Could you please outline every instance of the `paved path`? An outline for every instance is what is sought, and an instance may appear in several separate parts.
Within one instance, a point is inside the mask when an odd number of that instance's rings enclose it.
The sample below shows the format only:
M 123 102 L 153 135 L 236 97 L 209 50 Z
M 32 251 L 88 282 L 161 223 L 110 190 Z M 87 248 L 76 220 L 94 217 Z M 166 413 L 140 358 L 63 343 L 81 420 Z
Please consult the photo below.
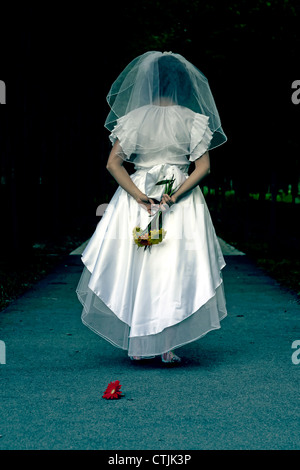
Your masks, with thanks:
M 112 450 L 277 449 L 300 449 L 299 390 L 300 366 L 292 362 L 292 343 L 300 338 L 299 318 L 300 308 L 295 296 L 282 288 L 248 260 L 247 256 L 240 256 L 223 242 L 223 247 L 227 264 L 223 274 L 229 315 L 223 320 L 221 329 L 210 333 L 200 340 L 184 347 L 180 351 L 186 363 L 178 368 L 164 368 L 157 360 L 144 364 L 131 363 L 124 351 L 113 347 L 83 326 L 80 319 L 81 307 L 76 297 L 75 290 L 82 268 L 79 255 L 68 256 L 64 263 L 0 314 L 0 339 L 6 343 L 6 365 L 0 365 L 1 389 L 0 449 L 107 449 Z M 120 400 L 110 402 L 101 398 L 108 382 L 119 379 L 125 396 Z

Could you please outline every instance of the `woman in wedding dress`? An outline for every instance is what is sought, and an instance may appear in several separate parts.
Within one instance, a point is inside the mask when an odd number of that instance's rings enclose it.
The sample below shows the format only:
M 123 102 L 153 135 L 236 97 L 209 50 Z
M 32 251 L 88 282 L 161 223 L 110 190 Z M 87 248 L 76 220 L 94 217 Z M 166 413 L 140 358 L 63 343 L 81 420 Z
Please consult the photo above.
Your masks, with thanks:
M 110 139 L 113 146 L 107 162 L 107 169 L 119 185 L 94 233 L 82 255 L 84 267 L 76 292 L 83 306 L 82 321 L 90 329 L 116 346 L 128 351 L 129 357 L 135 361 L 159 356 L 165 363 L 178 363 L 181 359 L 174 353 L 175 349 L 200 338 L 210 331 L 220 328 L 220 322 L 227 314 L 222 275 L 225 263 L 209 212 L 199 184 L 210 171 L 210 150 L 226 142 L 217 109 L 206 78 L 199 70 L 179 54 L 150 51 L 134 59 L 124 70 L 113 84 L 107 98 L 110 109 L 105 125 L 110 132 Z M 137 235 L 147 233 L 139 239 L 141 243 L 147 239 L 149 223 L 156 218 L 160 210 L 160 227 L 164 232 L 151 247 L 138 247 Z M 130 176 L 123 164 L 125 160 L 133 163 L 136 171 Z M 168 191 L 165 182 L 172 180 L 173 192 Z

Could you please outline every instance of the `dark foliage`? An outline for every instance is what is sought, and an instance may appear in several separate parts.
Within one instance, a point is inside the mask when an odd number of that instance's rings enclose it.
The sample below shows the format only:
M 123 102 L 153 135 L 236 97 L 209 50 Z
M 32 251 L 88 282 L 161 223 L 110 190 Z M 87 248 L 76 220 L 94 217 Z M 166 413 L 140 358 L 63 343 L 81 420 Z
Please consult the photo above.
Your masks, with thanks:
M 225 189 L 231 180 L 238 198 L 244 198 L 251 192 L 265 193 L 269 189 L 275 196 L 281 187 L 291 184 L 294 196 L 298 190 L 300 157 L 298 131 L 300 106 L 293 105 L 291 83 L 297 79 L 299 42 L 299 6 L 297 0 L 248 1 L 234 0 L 214 2 L 175 0 L 169 1 L 137 0 L 116 4 L 65 4 L 26 3 L 16 8 L 7 2 L 2 7 L 0 79 L 5 81 L 7 88 L 7 105 L 1 107 L 0 120 L 0 191 L 3 229 L 1 233 L 2 256 L 29 252 L 37 241 L 71 233 L 81 226 L 92 232 L 97 221 L 95 214 L 98 205 L 109 200 L 117 186 L 104 169 L 110 148 L 103 124 L 108 109 L 105 98 L 111 83 L 130 60 L 148 50 L 170 50 L 181 53 L 202 70 L 208 78 L 219 109 L 224 129 L 228 136 L 228 143 L 211 154 L 213 171 L 209 184 Z M 278 237 L 277 210 L 270 204 L 270 238 Z M 247 211 L 241 217 L 248 218 Z

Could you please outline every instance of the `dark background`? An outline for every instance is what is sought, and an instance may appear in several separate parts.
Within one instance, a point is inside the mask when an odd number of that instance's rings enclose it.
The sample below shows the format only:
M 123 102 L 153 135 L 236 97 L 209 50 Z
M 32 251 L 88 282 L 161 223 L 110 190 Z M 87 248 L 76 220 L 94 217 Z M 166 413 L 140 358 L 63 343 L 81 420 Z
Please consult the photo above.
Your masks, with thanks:
M 284 272 L 288 285 L 299 291 L 299 237 L 297 224 L 299 220 L 298 187 L 300 173 L 299 132 L 300 105 L 292 104 L 292 83 L 299 78 L 299 7 L 296 0 L 266 1 L 156 1 L 142 0 L 121 3 L 100 4 L 89 2 L 66 6 L 62 3 L 28 3 L 22 6 L 5 3 L 1 8 L 1 50 L 0 79 L 5 81 L 7 89 L 7 105 L 0 108 L 1 286 L 3 296 L 8 274 L 18 275 L 36 259 L 38 271 L 45 272 L 50 256 L 64 253 L 87 239 L 92 233 L 97 222 L 96 209 L 99 204 L 109 201 L 117 187 L 105 168 L 110 148 L 108 133 L 103 126 L 108 110 L 106 96 L 112 83 L 129 61 L 148 50 L 174 51 L 183 55 L 200 69 L 208 78 L 228 140 L 225 145 L 211 152 L 212 173 L 201 185 L 207 186 L 207 200 L 218 234 L 247 253 L 278 276 Z

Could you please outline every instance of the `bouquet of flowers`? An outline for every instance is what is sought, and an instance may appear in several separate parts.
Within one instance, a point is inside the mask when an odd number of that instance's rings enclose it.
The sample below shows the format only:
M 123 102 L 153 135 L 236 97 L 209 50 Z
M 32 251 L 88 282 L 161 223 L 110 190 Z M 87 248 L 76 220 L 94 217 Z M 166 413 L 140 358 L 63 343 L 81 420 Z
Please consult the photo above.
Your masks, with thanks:
M 159 209 L 154 216 L 151 221 L 143 231 L 140 227 L 135 227 L 133 230 L 133 236 L 135 244 L 139 247 L 144 247 L 145 251 L 148 247 L 150 251 L 151 246 L 161 243 L 165 237 L 166 231 L 162 227 L 162 217 L 163 211 Z M 175 192 L 177 188 L 173 190 L 173 185 L 175 181 L 174 174 L 171 179 L 165 179 L 160 181 L 155 184 L 157 185 L 161 185 L 165 184 L 164 194 L 168 194 L 170 196 Z

